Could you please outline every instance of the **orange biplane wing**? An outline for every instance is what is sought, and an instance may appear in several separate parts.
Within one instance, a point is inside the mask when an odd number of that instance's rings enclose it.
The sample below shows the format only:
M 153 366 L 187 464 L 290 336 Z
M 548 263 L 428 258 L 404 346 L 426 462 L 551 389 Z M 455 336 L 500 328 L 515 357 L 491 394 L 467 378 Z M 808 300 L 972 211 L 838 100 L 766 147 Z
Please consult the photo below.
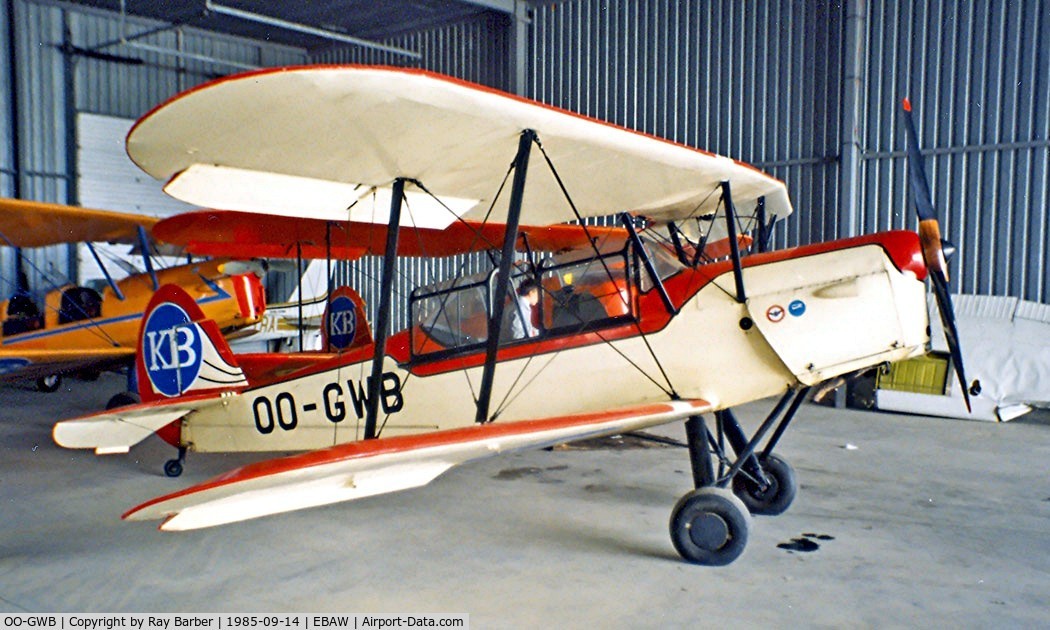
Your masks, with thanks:
M 206 210 L 180 214 L 164 220 L 154 228 L 154 234 L 165 242 L 182 246 L 195 255 L 219 255 L 243 258 L 259 257 L 276 258 L 324 258 L 354 259 L 367 255 L 382 255 L 388 230 L 385 225 L 362 222 L 341 222 L 231 211 Z M 458 221 L 443 229 L 404 226 L 397 255 L 435 257 L 497 249 L 501 246 L 505 232 L 505 224 Z M 520 226 L 519 250 L 524 250 L 526 245 L 534 251 L 558 251 L 587 247 L 593 242 L 600 247 L 621 248 L 628 236 L 624 228 L 560 224 L 545 226 Z
M 139 227 L 149 230 L 160 220 L 154 217 L 17 199 L 0 198 L 0 245 L 31 248 L 67 243 L 88 242 L 132 243 L 136 241 Z

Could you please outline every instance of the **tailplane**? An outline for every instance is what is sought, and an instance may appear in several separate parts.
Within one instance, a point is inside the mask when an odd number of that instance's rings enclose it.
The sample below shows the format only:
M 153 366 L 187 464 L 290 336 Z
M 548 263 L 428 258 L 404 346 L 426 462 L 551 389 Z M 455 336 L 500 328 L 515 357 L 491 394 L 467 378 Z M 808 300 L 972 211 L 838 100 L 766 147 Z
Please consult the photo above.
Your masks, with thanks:
M 143 402 L 177 397 L 189 393 L 199 393 L 236 388 L 249 385 L 245 375 L 215 322 L 206 318 L 199 306 L 183 289 L 174 285 L 164 285 L 155 293 L 144 314 L 141 326 L 136 364 L 139 393 Z

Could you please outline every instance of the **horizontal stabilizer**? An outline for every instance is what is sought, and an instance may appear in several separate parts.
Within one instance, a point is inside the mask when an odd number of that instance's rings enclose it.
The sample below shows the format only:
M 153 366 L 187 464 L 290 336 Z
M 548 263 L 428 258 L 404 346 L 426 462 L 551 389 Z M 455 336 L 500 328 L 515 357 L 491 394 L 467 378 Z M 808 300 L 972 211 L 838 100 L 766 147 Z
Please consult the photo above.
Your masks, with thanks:
M 248 465 L 182 491 L 152 500 L 129 511 L 123 517 L 129 520 L 167 519 L 160 527 L 164 530 L 190 530 L 376 495 L 425 485 L 453 466 L 498 454 L 642 429 L 710 411 L 713 407 L 705 401 L 695 400 L 650 404 L 611 411 L 516 422 L 486 424 L 425 434 L 355 442 L 299 455 Z
M 72 449 L 93 449 L 99 454 L 125 453 L 132 447 L 162 428 L 191 412 L 219 401 L 219 396 L 183 397 L 176 402 L 148 403 L 124 407 L 56 423 L 52 433 L 54 441 L 60 446 Z

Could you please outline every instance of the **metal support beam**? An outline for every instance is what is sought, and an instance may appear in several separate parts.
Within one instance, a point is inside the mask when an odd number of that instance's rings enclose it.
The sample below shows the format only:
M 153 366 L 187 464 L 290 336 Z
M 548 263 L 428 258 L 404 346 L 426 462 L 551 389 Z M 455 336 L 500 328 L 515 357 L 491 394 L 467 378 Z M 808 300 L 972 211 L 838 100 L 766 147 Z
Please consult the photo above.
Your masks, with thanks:
M 529 23 L 528 7 L 527 3 L 521 0 L 512 0 L 513 8 L 510 14 L 511 16 L 508 60 L 510 64 L 510 91 L 521 96 L 527 95 L 527 69 L 528 57 Z
M 386 343 L 390 326 L 394 274 L 405 180 L 398 177 L 393 184 L 382 273 L 379 308 L 375 328 L 374 350 L 371 374 L 367 382 L 368 395 L 366 400 L 365 439 L 374 439 L 377 434 L 377 423 L 382 383 L 383 367 Z
M 733 266 L 736 289 L 737 301 L 742 304 L 746 302 L 746 295 L 743 282 L 741 260 L 738 241 L 735 211 L 731 195 L 730 183 L 722 180 L 721 185 L 725 210 L 727 233 Z
M 861 122 L 865 108 L 864 101 L 865 88 L 864 83 L 865 65 L 867 57 L 866 44 L 866 32 L 867 0 L 846 0 L 844 10 L 845 15 L 843 56 L 843 100 L 841 112 L 841 154 L 840 195 L 836 233 L 823 236 L 840 238 L 856 235 L 858 231 L 861 201 L 861 172 L 863 159 Z
M 475 422 L 480 423 L 489 422 L 489 411 L 499 340 L 499 336 L 504 310 L 504 304 L 510 284 L 510 272 L 515 252 L 515 248 L 525 185 L 532 145 L 536 140 L 536 133 L 532 130 L 524 130 L 520 136 L 518 148 L 514 163 L 514 174 L 510 196 L 504 239 L 496 280 L 496 291 L 490 298 L 492 302 L 492 311 L 489 319 L 485 361 L 478 396 Z
M 213 3 L 209 0 L 206 0 L 205 7 L 207 11 L 242 19 L 297 32 L 395 54 L 403 55 L 417 60 L 423 58 L 420 53 L 401 48 L 346 35 L 332 31 L 288 21 L 273 17 Z
M 62 55 L 62 63 L 63 93 L 62 97 L 65 144 L 64 151 L 66 193 L 64 201 L 68 206 L 79 206 L 77 153 L 78 149 L 77 133 L 76 86 L 76 57 L 69 55 Z M 78 267 L 79 249 L 77 244 L 69 242 L 66 246 L 67 255 L 66 276 L 71 283 L 79 284 L 79 271 Z M 69 11 L 62 10 L 62 48 L 73 45 L 70 22 Z

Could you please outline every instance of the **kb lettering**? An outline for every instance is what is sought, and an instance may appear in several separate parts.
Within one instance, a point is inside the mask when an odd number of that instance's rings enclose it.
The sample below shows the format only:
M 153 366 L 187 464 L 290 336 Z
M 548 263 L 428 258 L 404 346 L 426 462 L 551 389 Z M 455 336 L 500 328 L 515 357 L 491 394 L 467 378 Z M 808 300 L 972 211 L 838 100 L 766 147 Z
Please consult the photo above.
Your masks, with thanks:
M 189 326 L 157 331 L 147 331 L 149 354 L 149 371 L 168 370 L 184 367 L 195 364 L 197 360 L 197 354 L 193 346 L 195 339 L 194 327 Z
M 353 311 L 338 311 L 330 313 L 330 333 L 333 335 L 349 335 L 354 333 L 355 321 L 355 315 Z

